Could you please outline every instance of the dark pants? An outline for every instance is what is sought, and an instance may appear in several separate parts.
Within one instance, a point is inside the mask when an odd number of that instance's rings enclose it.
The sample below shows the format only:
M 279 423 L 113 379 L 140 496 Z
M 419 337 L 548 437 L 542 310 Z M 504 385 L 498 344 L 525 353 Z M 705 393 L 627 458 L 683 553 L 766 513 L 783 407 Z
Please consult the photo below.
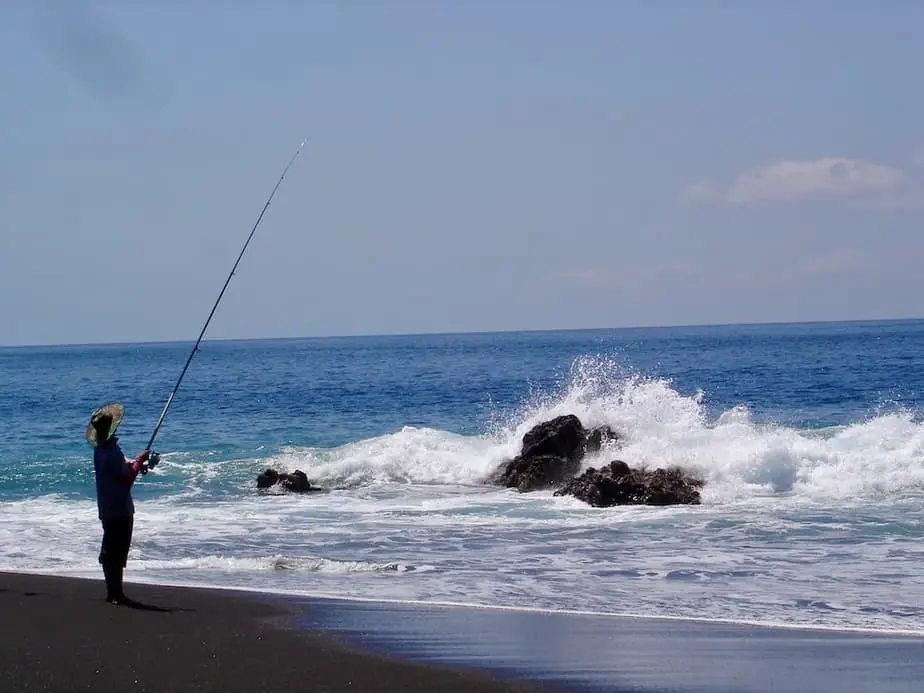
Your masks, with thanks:
M 133 516 L 102 520 L 103 535 L 99 557 L 99 563 L 105 566 L 110 565 L 124 568 L 127 563 L 127 559 L 131 543 L 133 530 Z

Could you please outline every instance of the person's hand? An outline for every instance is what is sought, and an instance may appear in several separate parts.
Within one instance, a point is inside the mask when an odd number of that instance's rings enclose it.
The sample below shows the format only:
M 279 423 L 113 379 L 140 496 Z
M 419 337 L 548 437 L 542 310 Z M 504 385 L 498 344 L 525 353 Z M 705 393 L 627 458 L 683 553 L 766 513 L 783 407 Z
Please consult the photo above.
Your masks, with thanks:
M 136 460 L 140 461 L 141 463 L 146 462 L 149 458 L 150 454 L 150 450 L 145 450 L 137 456 Z

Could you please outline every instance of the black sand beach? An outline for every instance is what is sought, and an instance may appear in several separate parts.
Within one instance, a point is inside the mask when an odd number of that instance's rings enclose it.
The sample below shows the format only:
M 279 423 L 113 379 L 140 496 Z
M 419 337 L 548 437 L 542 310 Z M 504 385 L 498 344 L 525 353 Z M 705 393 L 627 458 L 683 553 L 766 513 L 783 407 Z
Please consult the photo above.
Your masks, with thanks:
M 149 609 L 118 607 L 103 602 L 104 589 L 101 581 L 7 573 L 0 573 L 0 622 L 3 634 L 0 650 L 0 690 L 13 692 L 68 691 L 264 691 L 278 693 L 289 691 L 418 691 L 521 692 L 542 690 L 534 685 L 498 679 L 477 671 L 411 663 L 364 651 L 339 641 L 333 634 L 291 626 L 294 606 L 258 595 L 197 589 L 126 584 L 126 592 Z
M 924 675 L 924 636 L 786 628 L 698 621 L 286 597 L 234 591 L 127 584 L 127 592 L 149 608 L 135 609 L 105 604 L 102 581 L 0 572 L 0 622 L 4 631 L 0 653 L 0 691 L 350 691 L 455 692 L 548 691 L 682 693 L 919 693 Z

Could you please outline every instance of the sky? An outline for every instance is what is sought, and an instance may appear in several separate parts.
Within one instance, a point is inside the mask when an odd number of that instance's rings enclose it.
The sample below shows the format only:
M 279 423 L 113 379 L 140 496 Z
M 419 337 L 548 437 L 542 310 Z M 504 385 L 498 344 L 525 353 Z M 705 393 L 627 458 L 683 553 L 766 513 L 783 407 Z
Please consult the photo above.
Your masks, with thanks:
M 900 318 L 924 316 L 924 93 L 922 89 L 924 4 L 908 2 L 641 2 L 518 0 L 455 2 L 225 2 L 167 3 L 9 0 L 0 11 L 0 345 L 194 340 L 274 184 L 303 137 L 307 144 L 277 193 L 209 327 L 208 339 Z

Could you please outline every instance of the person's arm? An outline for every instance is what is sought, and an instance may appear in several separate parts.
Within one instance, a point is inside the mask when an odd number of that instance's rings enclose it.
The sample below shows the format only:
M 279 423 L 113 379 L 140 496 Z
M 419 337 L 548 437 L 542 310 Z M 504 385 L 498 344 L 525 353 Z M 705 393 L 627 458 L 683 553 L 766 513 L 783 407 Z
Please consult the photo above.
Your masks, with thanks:
M 133 483 L 140 472 L 143 464 L 149 458 L 149 452 L 145 451 L 138 455 L 135 459 L 131 461 L 127 459 L 119 446 L 115 444 L 115 448 L 112 452 L 107 465 L 112 473 L 124 482 L 129 484 Z
M 129 483 L 133 483 L 140 472 L 144 463 L 149 457 L 149 451 L 142 451 L 134 460 L 130 461 L 125 457 L 125 466 L 129 468 L 130 472 L 129 471 L 130 476 L 125 480 Z

